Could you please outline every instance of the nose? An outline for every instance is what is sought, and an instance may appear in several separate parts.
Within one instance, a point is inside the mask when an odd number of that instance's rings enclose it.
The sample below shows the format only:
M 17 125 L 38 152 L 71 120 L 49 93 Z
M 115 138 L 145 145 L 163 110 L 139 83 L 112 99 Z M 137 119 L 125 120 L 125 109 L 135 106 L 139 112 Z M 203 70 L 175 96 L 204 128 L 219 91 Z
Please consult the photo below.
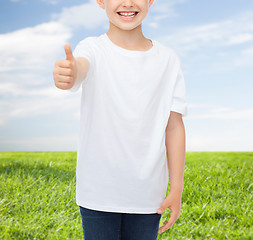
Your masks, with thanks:
M 134 6 L 134 4 L 132 0 L 127 0 L 123 1 L 123 4 L 122 5 L 127 7 Z

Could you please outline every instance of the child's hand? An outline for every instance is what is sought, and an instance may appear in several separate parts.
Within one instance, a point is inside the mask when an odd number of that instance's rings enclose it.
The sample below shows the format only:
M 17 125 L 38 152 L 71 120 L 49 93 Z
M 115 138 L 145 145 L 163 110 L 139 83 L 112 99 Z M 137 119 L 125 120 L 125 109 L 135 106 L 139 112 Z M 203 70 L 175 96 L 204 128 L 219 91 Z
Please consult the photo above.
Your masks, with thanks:
M 172 226 L 179 217 L 180 216 L 181 202 L 181 198 L 182 194 L 177 192 L 170 192 L 163 202 L 161 206 L 158 210 L 157 212 L 158 214 L 162 214 L 168 207 L 171 211 L 170 217 L 168 221 L 163 222 L 164 226 L 160 227 L 158 232 L 159 234 L 165 231 Z
M 76 80 L 77 76 L 77 63 L 72 53 L 71 46 L 68 44 L 66 44 L 64 48 L 65 50 L 66 56 L 66 60 L 60 60 L 55 62 L 55 65 L 53 71 L 53 75 L 56 88 L 57 87 L 64 90 L 72 88 Z

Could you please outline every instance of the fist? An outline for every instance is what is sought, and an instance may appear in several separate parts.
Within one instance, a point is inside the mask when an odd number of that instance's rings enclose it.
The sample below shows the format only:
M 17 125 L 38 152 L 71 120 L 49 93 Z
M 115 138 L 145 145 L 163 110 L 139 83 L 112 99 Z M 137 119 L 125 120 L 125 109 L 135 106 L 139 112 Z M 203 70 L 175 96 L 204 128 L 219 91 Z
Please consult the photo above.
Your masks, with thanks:
M 56 87 L 64 90 L 72 88 L 75 83 L 77 76 L 77 65 L 76 60 L 73 55 L 72 52 L 71 46 L 68 44 L 67 43 L 64 47 L 66 55 L 66 60 L 59 60 L 55 62 L 55 65 L 53 70 L 53 74 L 55 85 Z

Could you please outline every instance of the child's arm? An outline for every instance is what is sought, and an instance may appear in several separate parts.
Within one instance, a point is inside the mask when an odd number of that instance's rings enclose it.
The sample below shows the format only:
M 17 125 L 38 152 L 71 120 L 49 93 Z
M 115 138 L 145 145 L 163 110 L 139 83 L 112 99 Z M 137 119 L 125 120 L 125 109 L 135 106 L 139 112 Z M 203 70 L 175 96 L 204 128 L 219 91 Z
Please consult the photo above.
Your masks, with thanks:
M 166 210 L 168 207 L 171 211 L 170 219 L 164 222 L 165 226 L 160 227 L 158 234 L 159 233 L 163 232 L 170 228 L 179 217 L 180 216 L 181 200 L 183 189 L 184 166 L 185 164 L 185 131 L 184 124 L 182 118 L 182 114 L 175 112 L 171 111 L 168 123 L 166 129 L 166 133 L 165 143 L 166 147 L 168 164 L 170 179 L 170 192 L 159 209 L 162 210 L 157 212 L 160 214 Z
M 86 58 L 80 57 L 76 58 L 73 56 L 71 48 L 69 44 L 66 44 L 64 48 L 65 50 L 66 56 L 66 60 L 60 60 L 55 62 L 55 65 L 53 71 L 53 75 L 55 83 L 55 86 L 59 88 L 64 90 L 71 89 L 74 85 L 79 83 L 85 79 L 87 73 L 89 68 L 89 62 Z
M 166 129 L 165 141 L 166 149 L 168 164 L 170 179 L 170 192 L 174 192 L 177 193 L 182 194 L 183 190 L 184 164 L 185 166 L 185 131 L 184 124 L 182 118 L 182 114 L 175 112 L 171 111 L 169 120 Z

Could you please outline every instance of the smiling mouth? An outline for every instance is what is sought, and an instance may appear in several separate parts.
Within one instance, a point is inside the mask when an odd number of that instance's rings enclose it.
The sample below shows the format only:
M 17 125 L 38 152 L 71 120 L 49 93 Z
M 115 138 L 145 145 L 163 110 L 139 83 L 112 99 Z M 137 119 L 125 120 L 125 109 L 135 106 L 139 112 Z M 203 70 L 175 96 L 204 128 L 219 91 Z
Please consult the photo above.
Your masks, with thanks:
M 128 17 L 136 16 L 139 12 L 133 12 L 135 11 L 129 12 L 124 11 L 120 12 L 117 12 L 117 14 L 121 16 Z

